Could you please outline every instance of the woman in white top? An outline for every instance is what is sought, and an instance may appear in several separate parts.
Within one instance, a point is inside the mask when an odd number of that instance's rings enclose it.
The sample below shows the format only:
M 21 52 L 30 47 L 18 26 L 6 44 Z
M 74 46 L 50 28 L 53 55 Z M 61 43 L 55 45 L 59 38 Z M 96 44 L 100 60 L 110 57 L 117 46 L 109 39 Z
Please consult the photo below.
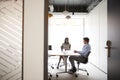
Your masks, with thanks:
M 63 44 L 61 46 L 61 51 L 66 50 L 70 50 L 71 48 L 71 44 L 69 43 L 69 39 L 70 38 L 66 37 Z M 59 65 L 62 58 L 64 61 L 64 57 L 62 56 L 60 56 L 59 59 L 58 66 L 57 64 L 57 69 L 59 69 Z

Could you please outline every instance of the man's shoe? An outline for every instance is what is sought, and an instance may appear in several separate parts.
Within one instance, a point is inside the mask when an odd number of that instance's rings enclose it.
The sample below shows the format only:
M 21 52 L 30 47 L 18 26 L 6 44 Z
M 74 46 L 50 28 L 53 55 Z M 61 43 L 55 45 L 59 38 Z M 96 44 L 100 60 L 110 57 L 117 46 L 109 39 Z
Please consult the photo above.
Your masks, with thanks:
M 71 73 L 75 73 L 76 72 L 76 68 L 73 68 L 68 71 Z
M 72 68 L 68 71 L 72 71 L 74 69 Z
M 76 72 L 76 68 L 72 70 L 74 71 L 73 72 L 75 73 Z
M 70 69 L 69 72 L 71 74 L 75 73 L 74 72 L 73 69 Z

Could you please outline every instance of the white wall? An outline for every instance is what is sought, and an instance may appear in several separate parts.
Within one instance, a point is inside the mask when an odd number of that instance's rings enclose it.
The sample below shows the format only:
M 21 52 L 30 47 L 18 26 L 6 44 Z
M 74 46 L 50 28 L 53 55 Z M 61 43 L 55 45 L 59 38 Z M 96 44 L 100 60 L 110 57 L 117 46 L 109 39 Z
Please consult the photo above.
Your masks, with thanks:
M 70 19 L 65 19 L 65 16 L 61 15 L 55 15 L 51 18 L 49 18 L 49 37 L 48 44 L 51 45 L 52 45 L 52 49 L 55 50 L 61 50 L 60 47 L 64 41 L 65 37 L 68 37 L 69 39 L 69 41 L 71 45 L 71 50 L 76 50 L 74 49 L 81 50 L 83 45 L 83 41 L 84 33 L 83 35 L 84 31 L 83 33 L 84 29 L 84 19 L 86 15 L 82 15 L 82 18 L 81 15 L 73 15 L 73 16 L 71 15 L 72 18 Z
M 90 43 L 92 48 L 92 52 L 90 56 L 90 62 L 91 62 L 104 71 L 107 72 L 107 53 L 104 47 L 106 46 L 107 36 L 107 0 L 103 0 L 100 4 L 93 9 L 88 15 L 85 20 L 86 20 L 85 23 L 86 21 L 85 29 L 86 33 L 85 31 L 85 36 L 91 37 L 90 38 Z
M 0 0 L 0 80 L 17 80 L 17 79 L 21 80 L 22 72 L 22 63 L 21 65 L 22 61 L 22 1 L 20 0 L 14 1 L 16 2 L 9 0 Z
M 24 62 L 24 66 L 23 64 L 24 70 L 24 80 L 43 80 L 43 72 L 44 74 L 43 69 L 44 71 L 43 64 L 43 56 L 44 58 L 43 52 L 44 48 L 43 50 L 44 44 L 44 33 L 43 35 L 44 31 L 44 0 L 24 0 L 24 60 L 23 58 Z

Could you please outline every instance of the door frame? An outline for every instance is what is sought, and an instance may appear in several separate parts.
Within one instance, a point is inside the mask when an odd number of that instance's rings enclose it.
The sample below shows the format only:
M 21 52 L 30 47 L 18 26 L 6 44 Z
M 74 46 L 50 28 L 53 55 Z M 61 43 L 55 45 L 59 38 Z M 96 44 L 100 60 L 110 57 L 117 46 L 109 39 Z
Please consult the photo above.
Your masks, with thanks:
M 21 73 L 22 77 L 21 76 L 22 79 L 23 80 L 24 80 L 24 0 L 22 0 L 22 73 L 21 71 L 22 75 Z
M 48 0 L 45 0 L 44 3 L 44 61 L 43 59 L 44 67 L 44 80 L 48 80 Z

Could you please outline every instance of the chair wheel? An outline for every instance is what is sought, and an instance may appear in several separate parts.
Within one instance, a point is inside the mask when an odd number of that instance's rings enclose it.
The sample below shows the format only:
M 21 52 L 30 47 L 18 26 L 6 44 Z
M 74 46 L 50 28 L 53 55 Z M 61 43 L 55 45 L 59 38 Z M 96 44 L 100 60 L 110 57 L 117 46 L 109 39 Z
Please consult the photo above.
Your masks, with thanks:
M 89 73 L 86 74 L 89 76 Z
M 58 75 L 55 76 L 58 77 Z
M 49 76 L 52 77 L 52 75 Z
M 59 69 L 59 67 L 56 68 Z
M 76 77 L 78 77 L 77 73 L 75 76 Z
M 50 80 L 51 80 L 51 78 L 47 79 Z
M 54 69 L 54 67 L 51 68 Z

